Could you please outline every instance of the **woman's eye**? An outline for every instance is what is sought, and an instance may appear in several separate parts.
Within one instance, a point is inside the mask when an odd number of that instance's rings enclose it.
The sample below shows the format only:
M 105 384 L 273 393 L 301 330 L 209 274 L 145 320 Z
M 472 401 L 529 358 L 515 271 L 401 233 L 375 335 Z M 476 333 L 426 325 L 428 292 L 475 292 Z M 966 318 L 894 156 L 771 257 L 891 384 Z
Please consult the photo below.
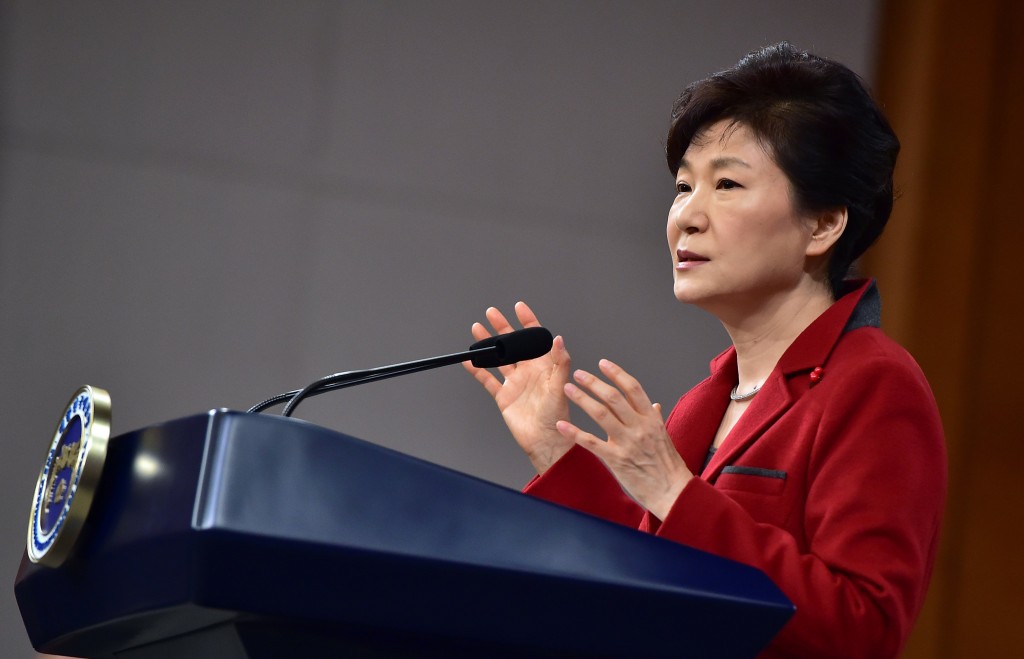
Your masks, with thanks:
M 721 179 L 718 183 L 718 188 L 721 189 L 729 190 L 741 187 L 738 183 L 728 179 Z
M 687 193 L 691 191 L 689 184 L 682 182 L 677 182 L 676 187 L 677 194 Z

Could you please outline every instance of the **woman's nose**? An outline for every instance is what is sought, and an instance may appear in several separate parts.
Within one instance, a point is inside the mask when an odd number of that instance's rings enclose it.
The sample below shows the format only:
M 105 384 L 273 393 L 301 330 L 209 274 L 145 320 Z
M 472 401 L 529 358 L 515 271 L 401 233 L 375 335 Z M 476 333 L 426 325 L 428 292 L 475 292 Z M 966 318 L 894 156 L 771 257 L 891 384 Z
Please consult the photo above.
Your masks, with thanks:
M 693 234 L 703 231 L 707 225 L 707 213 L 702 198 L 698 193 L 693 192 L 684 199 L 678 199 L 672 208 L 673 218 L 677 230 L 686 234 Z

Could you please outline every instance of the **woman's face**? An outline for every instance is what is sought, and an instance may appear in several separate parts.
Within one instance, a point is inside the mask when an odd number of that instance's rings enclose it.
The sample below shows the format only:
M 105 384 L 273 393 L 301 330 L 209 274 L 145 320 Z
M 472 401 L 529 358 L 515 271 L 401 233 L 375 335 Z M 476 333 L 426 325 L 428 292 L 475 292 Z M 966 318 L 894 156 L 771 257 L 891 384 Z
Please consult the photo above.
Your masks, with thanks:
M 724 119 L 706 128 L 686 151 L 676 177 L 677 193 L 668 215 L 667 237 L 674 264 L 674 291 L 677 299 L 706 309 L 722 318 L 758 308 L 772 298 L 795 290 L 805 273 L 807 252 L 814 228 L 813 218 L 798 212 L 793 205 L 791 182 L 746 127 Z

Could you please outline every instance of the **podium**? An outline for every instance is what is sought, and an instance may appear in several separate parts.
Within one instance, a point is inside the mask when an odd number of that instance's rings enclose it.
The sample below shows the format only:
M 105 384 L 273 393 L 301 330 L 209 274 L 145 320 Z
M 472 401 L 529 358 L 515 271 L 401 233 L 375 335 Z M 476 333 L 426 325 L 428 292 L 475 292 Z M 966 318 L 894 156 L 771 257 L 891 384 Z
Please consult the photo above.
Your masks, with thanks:
M 299 420 L 216 410 L 112 437 L 92 508 L 72 555 L 57 569 L 22 560 L 14 589 L 31 643 L 40 651 L 74 656 L 128 659 L 316 657 L 743 657 L 756 655 L 790 617 L 794 608 L 764 574 L 756 570 L 587 515 Z

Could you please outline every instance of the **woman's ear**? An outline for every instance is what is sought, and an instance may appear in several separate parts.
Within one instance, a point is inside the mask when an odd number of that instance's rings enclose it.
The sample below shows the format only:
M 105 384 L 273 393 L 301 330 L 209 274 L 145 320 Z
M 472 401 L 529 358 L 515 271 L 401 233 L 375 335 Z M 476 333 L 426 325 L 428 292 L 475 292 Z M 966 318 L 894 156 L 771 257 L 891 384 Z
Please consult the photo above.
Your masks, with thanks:
M 820 256 L 826 254 L 842 235 L 847 225 L 848 213 L 846 206 L 824 211 L 809 219 L 811 232 L 806 250 L 806 256 Z

